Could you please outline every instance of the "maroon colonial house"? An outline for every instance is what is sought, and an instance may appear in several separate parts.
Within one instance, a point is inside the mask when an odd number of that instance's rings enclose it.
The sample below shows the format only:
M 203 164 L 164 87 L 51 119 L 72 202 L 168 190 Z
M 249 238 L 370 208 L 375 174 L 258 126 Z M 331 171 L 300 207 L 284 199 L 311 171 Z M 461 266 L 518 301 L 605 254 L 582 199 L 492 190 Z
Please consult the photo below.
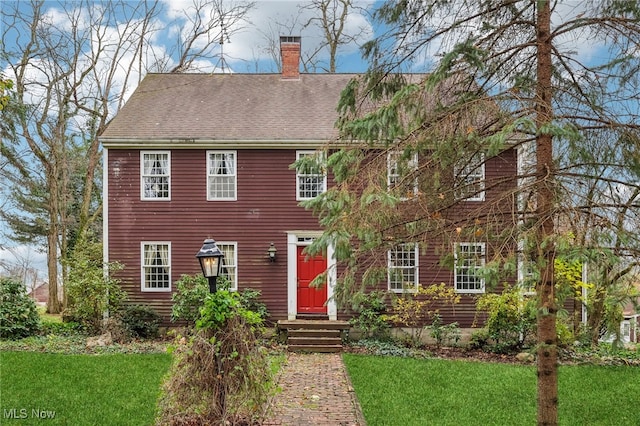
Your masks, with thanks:
M 201 273 L 196 255 L 205 238 L 213 238 L 224 253 L 225 272 L 233 289 L 251 288 L 259 290 L 273 320 L 295 319 L 300 314 L 324 314 L 330 319 L 345 318 L 332 299 L 336 278 L 335 261 L 331 247 L 324 257 L 306 258 L 302 250 L 323 232 L 312 213 L 299 205 L 302 200 L 313 198 L 331 186 L 331 176 L 300 172 L 291 166 L 299 158 L 310 155 L 336 137 L 337 104 L 342 90 L 354 74 L 300 74 L 298 64 L 300 49 L 299 37 L 282 40 L 283 74 L 148 74 L 100 137 L 104 150 L 104 260 L 121 262 L 126 268 L 117 275 L 132 302 L 150 305 L 168 321 L 175 284 L 181 275 Z M 407 246 L 395 258 L 404 263 L 389 266 L 409 268 L 404 277 L 420 282 L 448 282 L 465 296 L 455 314 L 445 313 L 450 321 L 458 321 L 461 327 L 470 327 L 474 320 L 475 303 L 472 297 L 484 291 L 484 283 L 469 270 L 445 271 L 437 266 L 436 254 L 424 255 L 416 248 Z M 517 164 L 515 150 L 509 150 L 496 158 L 487 160 L 477 173 L 515 175 Z M 328 269 L 328 284 L 321 289 L 309 288 L 308 283 L 319 273 Z M 463 243 L 462 250 L 478 256 L 484 256 L 484 243 Z M 387 285 L 389 291 L 402 291 L 402 286 L 390 279 Z M 271 261 L 267 252 L 272 245 L 277 250 L 275 261 Z M 478 193 L 473 201 L 482 202 L 485 193 Z

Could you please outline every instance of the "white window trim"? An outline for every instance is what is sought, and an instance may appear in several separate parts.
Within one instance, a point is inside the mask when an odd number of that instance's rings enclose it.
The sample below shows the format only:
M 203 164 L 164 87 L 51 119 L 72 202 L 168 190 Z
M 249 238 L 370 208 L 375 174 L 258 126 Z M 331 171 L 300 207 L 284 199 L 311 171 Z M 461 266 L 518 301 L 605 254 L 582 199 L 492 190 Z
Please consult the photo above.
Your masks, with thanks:
M 308 175 L 309 176 L 317 176 L 320 174 L 306 174 L 302 175 L 296 167 L 296 200 L 299 201 L 310 200 L 316 197 L 300 197 L 300 177 Z M 297 150 L 296 153 L 296 161 L 300 160 L 301 157 L 305 155 L 318 155 L 318 152 L 313 150 Z M 321 193 L 327 192 L 327 174 L 322 172 L 323 182 L 323 187 Z
M 397 170 L 397 157 L 402 153 L 399 151 L 391 151 L 387 153 L 387 187 L 389 190 L 393 190 L 392 183 L 391 181 L 392 177 L 401 177 L 397 173 L 392 175 L 393 165 Z M 412 159 L 407 161 L 407 167 L 412 169 L 414 171 L 418 169 L 418 152 L 412 154 Z M 413 196 L 418 196 L 418 180 L 416 176 L 413 180 Z M 406 200 L 412 197 L 403 196 L 399 198 L 402 200 Z
M 142 292 L 172 292 L 172 281 L 171 277 L 172 261 L 172 256 L 171 241 L 141 241 L 140 253 L 141 267 L 141 279 L 140 283 Z M 168 264 L 169 286 L 166 288 L 147 288 L 145 285 L 145 245 L 168 245 Z
M 456 244 L 454 252 L 454 288 L 456 293 L 471 294 L 478 294 L 485 293 L 485 282 L 484 278 L 480 278 L 481 284 L 481 289 L 458 289 L 458 258 L 459 248 L 461 247 L 482 246 L 482 256 L 481 261 L 479 266 L 476 266 L 476 270 L 477 269 L 484 266 L 486 262 L 486 244 L 483 242 L 478 243 L 466 242 L 462 242 Z
M 482 153 L 474 155 L 474 156 L 466 167 L 456 167 L 456 174 L 476 175 L 480 176 L 480 182 L 482 186 L 482 190 L 467 197 L 463 198 L 464 201 L 479 202 L 485 201 L 485 181 L 486 177 L 485 168 L 485 155 Z M 471 192 L 466 188 L 466 182 L 465 187 L 459 190 L 463 197 L 467 192 Z M 473 167 L 476 163 L 480 163 L 477 166 Z M 476 157 L 479 157 L 477 161 L 475 161 Z M 475 173 L 478 169 L 479 173 Z
M 405 288 L 399 289 L 395 288 L 391 288 L 391 271 L 394 269 L 409 269 L 407 268 L 402 268 L 392 265 L 392 251 L 390 250 L 387 251 L 387 290 L 396 293 L 413 293 L 417 292 L 419 284 L 419 245 L 416 243 L 406 243 L 401 245 L 414 244 L 414 255 L 415 263 L 413 266 L 415 280 L 413 288 Z
M 171 186 L 172 186 L 171 179 L 171 151 L 167 150 L 141 150 L 140 153 L 140 199 L 143 201 L 171 201 L 171 193 L 172 195 Z M 168 177 L 168 196 L 163 198 L 153 197 L 146 197 L 145 194 L 144 167 L 144 160 L 145 154 L 166 154 L 168 159 L 168 168 L 169 172 Z
M 533 266 L 532 262 L 526 260 L 524 254 L 520 251 L 518 255 L 517 283 L 523 295 L 529 296 L 536 294 L 535 285 L 535 278 L 536 274 L 534 273 Z M 522 243 L 522 247 L 524 246 Z
M 233 251 L 234 257 L 233 262 L 233 266 L 235 269 L 233 276 L 234 287 L 229 288 L 230 291 L 238 291 L 238 265 L 237 261 L 238 257 L 238 243 L 234 241 L 217 241 L 216 244 L 220 247 L 224 245 L 233 246 Z M 223 267 L 226 266 L 226 262 L 227 256 L 223 256 Z
M 237 183 L 238 169 L 238 158 L 237 151 L 233 150 L 206 150 L 206 197 L 207 201 L 236 201 L 238 196 L 238 187 Z M 210 154 L 233 154 L 235 163 L 234 164 L 234 175 L 226 175 L 229 176 L 233 176 L 234 180 L 234 197 L 226 197 L 212 198 L 210 188 L 210 163 L 209 158 Z

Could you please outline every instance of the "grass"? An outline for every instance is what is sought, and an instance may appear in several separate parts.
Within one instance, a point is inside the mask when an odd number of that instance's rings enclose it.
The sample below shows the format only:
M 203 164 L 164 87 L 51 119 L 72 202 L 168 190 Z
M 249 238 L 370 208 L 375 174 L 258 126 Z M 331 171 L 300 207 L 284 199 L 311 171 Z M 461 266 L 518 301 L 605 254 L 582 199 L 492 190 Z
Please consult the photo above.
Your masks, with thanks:
M 536 372 L 534 366 L 528 366 L 460 361 L 371 356 L 345 354 L 344 359 L 368 426 L 397 425 L 536 425 Z M 582 365 L 578 366 L 561 366 L 559 372 L 559 425 L 591 425 L 639 426 L 640 422 L 637 405 L 640 388 L 640 369 L 635 367 Z
M 46 420 L 46 425 L 146 425 L 153 424 L 157 397 L 159 396 L 161 379 L 169 367 L 172 358 L 167 354 L 119 354 L 97 355 L 74 355 L 55 353 L 20 352 L 0 352 L 0 424 L 35 424 L 41 421 L 33 410 L 40 410 L 55 416 Z
M 46 312 L 46 308 L 44 307 L 39 306 L 37 309 L 40 316 L 43 321 L 53 322 L 57 323 L 61 323 L 62 321 L 62 315 L 60 314 L 49 314 Z

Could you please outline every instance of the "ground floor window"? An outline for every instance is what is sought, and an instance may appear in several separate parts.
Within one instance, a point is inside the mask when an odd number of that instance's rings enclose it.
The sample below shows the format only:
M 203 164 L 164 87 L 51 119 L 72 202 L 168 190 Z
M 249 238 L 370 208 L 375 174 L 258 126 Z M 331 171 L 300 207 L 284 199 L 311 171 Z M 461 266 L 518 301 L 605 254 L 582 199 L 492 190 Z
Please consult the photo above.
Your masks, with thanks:
M 222 262 L 221 276 L 225 277 L 229 280 L 230 290 L 237 290 L 237 243 L 235 242 L 216 242 L 216 244 L 224 255 Z
M 466 293 L 483 293 L 485 285 L 484 280 L 478 273 L 479 269 L 483 267 L 485 263 L 485 243 L 460 243 L 456 245 L 455 256 L 455 269 L 454 273 L 455 281 L 455 288 L 457 292 Z
M 405 243 L 395 247 L 388 252 L 388 289 L 395 292 L 416 291 L 418 284 L 418 248 L 417 244 L 411 243 Z
M 142 242 L 142 291 L 171 291 L 171 286 L 170 271 L 171 267 L 170 248 L 170 243 L 166 242 Z

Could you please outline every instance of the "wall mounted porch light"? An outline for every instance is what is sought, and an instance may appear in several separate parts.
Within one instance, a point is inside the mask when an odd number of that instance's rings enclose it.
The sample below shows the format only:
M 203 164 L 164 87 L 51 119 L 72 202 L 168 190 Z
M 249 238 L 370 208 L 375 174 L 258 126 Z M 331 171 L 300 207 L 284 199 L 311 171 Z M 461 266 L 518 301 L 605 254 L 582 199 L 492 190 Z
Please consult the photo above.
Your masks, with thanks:
M 222 259 L 224 255 L 217 246 L 214 239 L 205 239 L 201 248 L 196 255 L 201 267 L 204 277 L 208 279 L 210 293 L 216 292 L 216 281 L 221 271 Z
M 268 257 L 270 262 L 275 262 L 277 250 L 273 242 L 271 242 L 269 247 L 267 251 Z

